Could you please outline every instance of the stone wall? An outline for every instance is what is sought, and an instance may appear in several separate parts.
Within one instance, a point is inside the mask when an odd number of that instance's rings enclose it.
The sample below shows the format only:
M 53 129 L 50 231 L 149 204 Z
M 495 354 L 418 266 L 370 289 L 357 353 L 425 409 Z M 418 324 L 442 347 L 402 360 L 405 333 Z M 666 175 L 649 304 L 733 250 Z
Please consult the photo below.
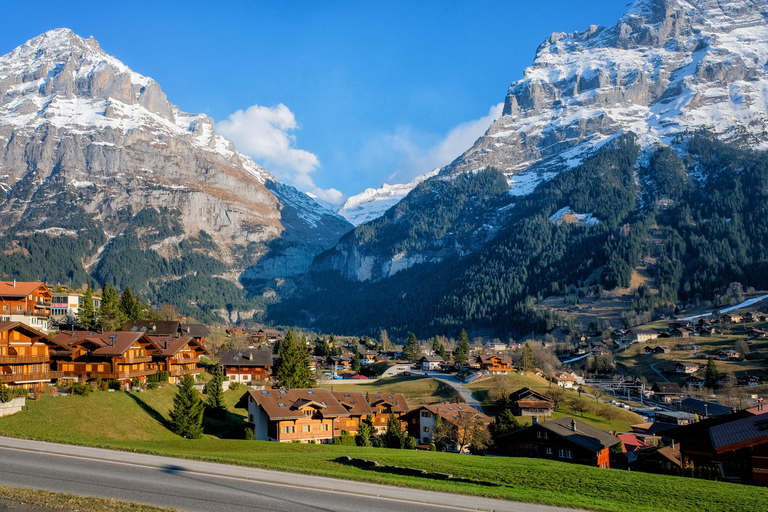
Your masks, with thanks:
M 25 397 L 20 397 L 12 399 L 10 402 L 4 403 L 0 403 L 0 417 L 11 415 L 21 411 L 25 405 L 26 399 Z

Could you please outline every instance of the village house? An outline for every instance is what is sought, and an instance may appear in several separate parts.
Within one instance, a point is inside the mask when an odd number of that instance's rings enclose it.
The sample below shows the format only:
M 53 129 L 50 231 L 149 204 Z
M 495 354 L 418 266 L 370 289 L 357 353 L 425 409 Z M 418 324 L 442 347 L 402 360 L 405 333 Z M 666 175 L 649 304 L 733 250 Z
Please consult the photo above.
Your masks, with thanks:
M 499 436 L 496 443 L 503 454 L 518 457 L 542 458 L 586 465 L 603 468 L 610 468 L 610 448 L 620 442 L 618 438 L 568 416 L 542 422 L 536 421 L 529 427 Z
M 368 364 L 375 363 L 378 355 L 376 351 L 364 350 L 359 352 L 361 364 Z
M 570 389 L 575 386 L 576 380 L 574 376 L 567 372 L 558 371 L 553 374 L 552 380 L 560 387 L 566 389 Z
M 0 384 L 13 388 L 21 388 L 41 391 L 55 379 L 59 378 L 61 374 L 51 369 L 51 354 L 67 350 L 52 338 L 45 334 L 19 322 L 0 321 Z
M 719 404 L 714 402 L 707 402 L 692 398 L 685 398 L 679 403 L 678 407 L 680 411 L 694 414 L 700 418 L 706 418 L 720 416 L 729 414 L 733 412 L 731 408 Z
M 347 356 L 330 356 L 327 360 L 329 368 L 334 371 L 349 370 L 351 369 L 351 358 Z
M 655 418 L 656 423 L 660 423 L 676 425 L 685 425 L 694 422 L 696 419 L 696 415 L 691 413 L 680 411 L 675 411 L 659 410 L 661 411 L 656 411 Z
M 444 361 L 442 357 L 438 355 L 434 355 L 430 356 L 424 355 L 420 360 L 420 367 L 422 371 L 426 371 L 439 370 Z
M 329 390 L 322 388 L 278 390 L 249 390 L 241 399 L 236 407 L 248 409 L 248 425 L 252 426 L 255 440 L 266 441 L 329 444 L 333 442 L 334 432 L 341 429 L 336 427 L 341 420 L 349 417 L 349 412 L 333 395 Z
M 679 362 L 675 366 L 675 372 L 681 374 L 693 374 L 697 372 L 700 366 L 694 363 Z
M 444 404 L 428 405 L 420 407 L 409 412 L 405 418 L 407 422 L 409 434 L 415 438 L 422 445 L 428 445 L 432 443 L 436 418 L 439 416 L 444 423 L 453 424 L 462 429 L 475 419 L 487 427 L 491 423 L 492 419 L 466 403 L 446 403 Z M 456 452 L 465 451 L 471 440 L 471 436 L 467 435 L 465 439 L 466 443 L 463 447 L 450 442 L 447 450 Z M 459 438 L 464 434 L 460 431 Z
M 513 415 L 517 416 L 538 417 L 547 417 L 551 416 L 555 408 L 554 402 L 549 397 L 525 387 L 511 394 L 509 398 L 509 401 Z
M 220 363 L 224 369 L 225 373 L 231 381 L 248 384 L 257 381 L 270 379 L 272 374 L 273 360 L 271 351 L 264 349 L 246 349 L 240 350 L 228 349 L 222 351 L 220 357 Z
M 739 315 L 732 315 L 727 313 L 720 316 L 720 322 L 724 324 L 741 323 L 743 322 L 743 317 Z
M 704 378 L 699 376 L 691 375 L 686 379 L 685 384 L 689 386 L 694 386 L 696 387 L 703 386 L 706 382 Z
M 149 336 L 150 341 L 154 344 L 158 351 L 153 357 L 154 368 L 159 372 L 167 372 L 171 383 L 176 384 L 180 383 L 184 376 L 188 374 L 193 376 L 201 373 L 205 370 L 198 366 L 201 355 L 209 355 L 202 343 L 189 336 L 176 337 L 170 336 Z
M 373 412 L 372 419 L 373 425 L 376 432 L 381 432 L 385 431 L 391 414 L 394 414 L 396 418 L 400 421 L 403 428 L 405 431 L 406 425 L 402 417 L 410 410 L 405 397 L 402 393 L 394 393 L 392 394 L 369 394 L 368 399 L 370 405 Z
M 37 330 L 46 332 L 50 330 L 50 323 L 51 293 L 43 282 L 19 282 L 15 281 L 0 281 L 0 321 L 19 322 L 29 326 Z
M 85 295 L 81 290 L 68 290 L 70 291 L 52 292 L 50 313 L 51 319 L 60 324 L 74 324 L 78 321 L 78 316 L 83 308 Z M 98 294 L 92 294 L 92 306 L 94 311 L 98 310 L 101 304 L 101 296 Z
M 651 390 L 655 399 L 666 403 L 670 403 L 674 400 L 680 399 L 682 395 L 682 391 L 679 385 L 674 382 L 655 382 L 652 387 Z
M 737 351 L 733 349 L 722 349 L 716 353 L 719 360 L 731 360 L 731 361 L 739 359 L 741 354 Z
M 336 421 L 334 436 L 340 435 L 342 430 L 354 435 L 357 433 L 361 421 L 369 417 L 372 417 L 374 412 L 372 407 L 370 406 L 362 392 L 332 392 L 332 394 L 344 407 L 350 416 L 340 418 Z
M 166 321 L 158 320 L 148 320 L 144 321 L 133 320 L 125 322 L 121 330 L 128 332 L 142 332 L 150 336 L 172 337 L 187 336 L 192 338 L 200 344 L 205 344 L 207 337 L 211 335 L 208 327 L 202 324 L 193 324 L 183 323 L 177 320 Z
M 655 447 L 650 447 L 639 450 L 634 453 L 634 461 L 629 463 L 628 468 L 632 471 L 637 471 L 658 474 L 667 474 L 676 475 L 681 468 L 680 451 L 672 445 L 659 448 Z
M 686 328 L 675 328 L 670 330 L 670 334 L 672 337 L 683 338 L 687 338 L 691 336 L 694 331 L 691 330 Z
M 483 373 L 496 374 L 507 374 L 513 370 L 513 363 L 511 357 L 506 354 L 484 354 L 478 356 L 476 360 L 480 367 L 480 369 Z
M 260 329 L 252 335 L 254 342 L 271 344 L 282 340 L 284 336 L 282 332 L 274 329 Z
M 713 468 L 718 471 L 720 478 L 727 481 L 768 487 L 768 412 L 758 410 L 755 414 L 750 410 L 710 418 L 668 431 L 667 434 L 678 441 L 683 467 L 696 468 Z
M 62 378 L 84 381 L 99 378 L 107 380 L 115 380 L 127 385 L 135 378 L 145 381 L 148 376 L 158 373 L 153 361 L 155 355 L 159 355 L 160 351 L 144 333 L 119 331 L 107 332 L 72 331 L 59 333 L 55 338 L 57 343 L 66 347 L 69 350 L 57 352 L 53 357 L 56 361 L 56 369 L 62 372 Z
M 631 343 L 640 343 L 659 338 L 659 334 L 657 331 L 636 329 L 628 332 L 627 337 Z

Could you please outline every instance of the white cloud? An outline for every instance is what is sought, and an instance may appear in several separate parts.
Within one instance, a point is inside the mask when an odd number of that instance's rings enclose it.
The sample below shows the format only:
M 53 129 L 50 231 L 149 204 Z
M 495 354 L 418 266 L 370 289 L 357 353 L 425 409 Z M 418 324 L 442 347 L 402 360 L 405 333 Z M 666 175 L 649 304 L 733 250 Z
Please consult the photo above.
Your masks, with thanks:
M 319 158 L 315 154 L 295 147 L 296 143 L 295 137 L 291 132 L 299 128 L 295 116 L 287 106 L 280 104 L 272 108 L 258 105 L 254 105 L 244 110 L 239 110 L 232 114 L 225 120 L 216 123 L 216 132 L 233 142 L 238 150 L 250 156 L 270 170 L 278 178 L 331 203 L 342 203 L 345 199 L 342 193 L 334 189 L 324 190 L 317 187 L 310 175 L 320 167 Z
M 491 107 L 488 114 L 478 119 L 462 123 L 451 129 L 446 136 L 432 144 L 423 144 L 424 137 L 414 133 L 409 128 L 400 129 L 397 133 L 383 137 L 377 144 L 378 148 L 368 148 L 378 152 L 390 151 L 398 155 L 398 161 L 395 166 L 396 170 L 390 175 L 389 180 L 396 183 L 406 183 L 418 176 L 444 166 L 450 163 L 473 145 L 476 140 L 484 134 L 493 121 L 501 116 L 503 108 L 503 102 Z

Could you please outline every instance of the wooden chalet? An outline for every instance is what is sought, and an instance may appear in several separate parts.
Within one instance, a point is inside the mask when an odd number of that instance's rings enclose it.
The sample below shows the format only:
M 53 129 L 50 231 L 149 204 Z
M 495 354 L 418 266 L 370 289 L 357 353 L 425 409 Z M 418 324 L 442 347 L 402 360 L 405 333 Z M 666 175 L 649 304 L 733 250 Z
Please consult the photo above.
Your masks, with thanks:
M 511 406 L 512 413 L 516 416 L 541 417 L 547 417 L 551 416 L 555 408 L 554 402 L 549 397 L 525 387 L 511 394 L 509 398 L 509 402 Z
M 513 363 L 511 357 L 506 354 L 484 354 L 477 357 L 477 362 L 480 366 L 482 372 L 492 374 L 507 374 L 513 370 Z
M 699 365 L 692 363 L 680 362 L 675 365 L 675 372 L 681 374 L 692 374 L 696 373 L 699 369 Z
M 682 466 L 688 468 L 704 467 L 716 469 L 723 480 L 740 483 L 768 487 L 768 413 L 753 414 L 749 411 L 740 411 L 736 413 L 711 418 L 667 431 L 666 434 L 679 442 Z
M 742 323 L 743 321 L 743 317 L 739 315 L 734 315 L 726 313 L 726 314 L 721 315 L 720 320 L 720 322 L 725 324 L 736 323 Z
M 47 335 L 19 322 L 1 321 L 0 326 L 0 384 L 13 388 L 22 388 L 42 391 L 50 383 L 62 375 L 58 372 L 52 370 L 50 355 L 67 350 L 52 338 Z
M 500 436 L 497 440 L 497 445 L 502 453 L 509 456 L 522 457 L 542 458 L 605 468 L 610 468 L 610 448 L 620 442 L 618 438 L 568 416 L 542 422 L 537 422 L 526 428 Z
M 659 338 L 659 332 L 651 330 L 646 330 L 636 329 L 628 332 L 627 336 L 631 343 L 640 343 L 654 339 Z
M 731 349 L 724 349 L 717 352 L 716 354 L 719 360 L 738 360 L 741 355 L 738 351 Z
M 170 382 L 175 384 L 179 383 L 186 374 L 196 375 L 204 371 L 203 367 L 198 367 L 201 355 L 209 355 L 202 342 L 188 336 L 177 337 L 149 336 L 150 341 L 154 344 L 158 351 L 153 357 L 154 367 L 159 371 L 168 372 Z
M 428 405 L 420 407 L 409 412 L 404 418 L 407 423 L 409 434 L 416 438 L 421 445 L 430 445 L 433 441 L 432 437 L 436 419 L 438 415 L 444 423 L 456 424 L 471 421 L 475 418 L 487 427 L 491 423 L 492 419 L 466 403 L 443 403 L 445 404 Z M 466 446 L 453 445 L 445 447 L 451 451 L 466 451 Z
M 283 339 L 283 333 L 277 330 L 273 329 L 260 329 L 252 334 L 253 339 L 255 342 L 268 343 L 273 343 L 279 341 Z
M 665 474 L 676 475 L 682 466 L 680 459 L 680 451 L 672 446 L 667 446 L 660 448 L 654 446 L 642 449 L 635 452 L 634 460 L 629 463 L 629 469 L 632 471 L 638 471 L 657 474 Z
M 200 344 L 204 344 L 207 337 L 211 335 L 208 327 L 202 324 L 190 324 L 181 322 L 177 320 L 165 321 L 151 320 L 145 321 L 129 321 L 124 324 L 121 330 L 131 332 L 142 332 L 148 335 L 164 337 L 174 336 L 178 337 L 183 336 L 191 337 Z
M 429 356 L 425 355 L 419 360 L 421 370 L 424 371 L 438 370 L 444 362 L 443 358 L 438 355 Z
M 260 380 L 267 380 L 272 376 L 273 358 L 271 351 L 267 349 L 245 349 L 241 350 L 229 349 L 221 352 L 220 359 L 220 363 L 224 369 L 225 373 L 231 381 L 242 383 L 247 383 Z
M 558 386 L 565 389 L 569 389 L 574 387 L 576 383 L 576 379 L 570 373 L 566 372 L 555 372 L 552 379 Z
M 0 281 L 0 321 L 19 322 L 38 330 L 48 331 L 49 327 L 52 294 L 43 282 L 23 282 L 15 281 Z
M 361 361 L 361 363 L 366 364 L 375 363 L 378 355 L 376 351 L 365 350 L 359 352 Z
M 338 371 L 339 370 L 350 370 L 352 362 L 350 357 L 346 356 L 330 356 L 327 360 L 328 365 L 330 369 Z
M 685 379 L 685 384 L 689 386 L 693 386 L 697 387 L 702 386 L 705 384 L 706 380 L 702 377 L 692 375 Z
M 335 425 L 336 430 L 334 434 L 336 436 L 340 435 L 342 430 L 352 434 L 356 434 L 358 430 L 360 422 L 364 419 L 373 416 L 374 411 L 367 401 L 363 392 L 332 392 L 332 394 L 345 408 L 350 416 L 339 418 Z
M 400 420 L 404 430 L 406 426 L 402 418 L 410 410 L 405 397 L 402 393 L 394 393 L 392 394 L 369 394 L 368 399 L 370 405 L 373 413 L 372 416 L 373 425 L 376 432 L 381 432 L 385 431 L 390 414 L 394 414 L 397 419 Z
M 277 390 L 251 390 L 245 393 L 236 407 L 247 409 L 249 425 L 253 428 L 255 440 L 282 442 L 294 442 L 324 444 L 333 443 L 334 432 L 342 430 L 338 426 L 343 419 L 349 418 L 349 411 L 333 395 L 329 390 L 322 388 L 311 389 Z
M 682 394 L 682 390 L 678 384 L 674 382 L 655 382 L 651 389 L 655 399 L 668 403 L 670 403 L 674 400 L 681 398 Z
M 55 337 L 58 343 L 68 348 L 67 352 L 59 352 L 55 355 L 57 370 L 62 371 L 62 378 L 86 381 L 99 377 L 106 380 L 117 380 L 126 384 L 137 378 L 144 380 L 150 375 L 158 372 L 154 363 L 154 356 L 161 354 L 159 350 L 146 334 L 139 332 L 127 332 L 119 331 L 111 332 L 73 331 L 60 333 Z

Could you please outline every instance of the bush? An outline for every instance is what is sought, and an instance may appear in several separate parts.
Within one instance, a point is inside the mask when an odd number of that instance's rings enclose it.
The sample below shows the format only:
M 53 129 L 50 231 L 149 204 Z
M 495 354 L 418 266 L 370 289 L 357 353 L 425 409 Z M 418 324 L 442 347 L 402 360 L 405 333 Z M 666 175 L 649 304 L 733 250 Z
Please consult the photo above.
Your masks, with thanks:
M 111 389 L 116 390 L 120 390 L 121 388 L 120 382 L 114 379 L 111 379 L 107 381 L 108 388 Z
M 253 429 L 249 428 L 247 428 L 246 427 L 244 436 L 245 440 L 255 440 L 254 432 Z
M 90 384 L 85 383 L 72 382 L 70 389 L 72 394 L 76 395 L 85 396 L 89 394 L 91 390 Z
M 147 389 L 150 390 L 154 390 L 158 388 L 159 386 L 159 382 L 155 382 L 148 382 L 147 385 Z
M 357 444 L 354 436 L 350 435 L 349 431 L 342 430 L 340 435 L 334 438 L 334 445 L 351 446 L 357 446 Z
M 16 388 L 11 391 L 13 391 L 13 395 L 17 397 L 25 397 L 29 395 L 29 389 L 23 388 Z
M 230 382 L 229 386 L 229 390 L 236 391 L 240 388 L 240 383 L 236 382 Z
M 6 386 L 2 384 L 0 384 L 0 403 L 6 403 L 10 401 L 13 397 L 13 393 L 11 389 Z
M 132 387 L 137 388 L 141 387 L 142 386 L 142 382 L 140 378 L 137 377 L 132 379 Z

